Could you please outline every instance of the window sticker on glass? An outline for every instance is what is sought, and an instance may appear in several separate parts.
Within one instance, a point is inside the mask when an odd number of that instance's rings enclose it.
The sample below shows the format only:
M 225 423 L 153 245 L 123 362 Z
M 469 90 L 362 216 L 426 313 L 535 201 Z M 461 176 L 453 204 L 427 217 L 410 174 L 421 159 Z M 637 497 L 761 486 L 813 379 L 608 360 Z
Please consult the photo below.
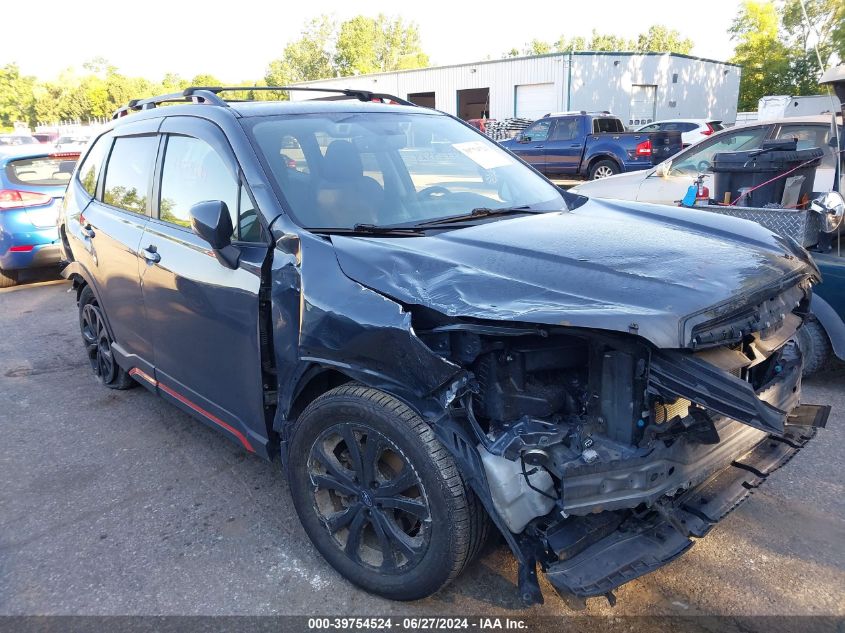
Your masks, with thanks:
M 469 141 L 453 144 L 453 147 L 484 169 L 491 169 L 506 166 L 514 163 L 513 159 L 506 154 L 495 150 L 483 142 L 479 141 Z

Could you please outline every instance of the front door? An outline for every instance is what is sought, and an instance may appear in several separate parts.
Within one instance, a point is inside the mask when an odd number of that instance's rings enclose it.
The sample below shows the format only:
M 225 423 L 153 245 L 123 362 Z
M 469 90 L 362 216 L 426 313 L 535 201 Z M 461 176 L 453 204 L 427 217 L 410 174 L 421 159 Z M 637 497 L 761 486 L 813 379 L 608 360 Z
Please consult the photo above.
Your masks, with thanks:
M 270 248 L 247 189 L 241 183 L 239 167 L 223 134 L 210 123 L 197 120 L 175 123 L 168 118 L 162 126 L 162 144 L 157 171 L 159 176 L 153 198 L 153 216 L 141 240 L 143 293 L 154 344 L 155 380 L 161 394 L 223 432 L 250 451 L 265 452 L 268 432 L 264 408 L 259 326 L 259 294 L 262 265 Z M 190 229 L 190 209 L 196 203 L 208 200 L 223 200 L 233 216 L 233 242 L 240 251 L 240 262 L 234 270 L 217 261 L 210 246 Z
M 551 133 L 554 126 L 554 119 L 546 118 L 535 122 L 524 131 L 517 146 L 511 148 L 514 153 L 540 171 L 545 171 L 546 165 L 546 143 Z
M 585 118 L 580 116 L 570 116 L 559 118 L 546 144 L 546 172 L 550 174 L 576 174 L 579 169 L 587 135 L 585 130 L 580 129 Z

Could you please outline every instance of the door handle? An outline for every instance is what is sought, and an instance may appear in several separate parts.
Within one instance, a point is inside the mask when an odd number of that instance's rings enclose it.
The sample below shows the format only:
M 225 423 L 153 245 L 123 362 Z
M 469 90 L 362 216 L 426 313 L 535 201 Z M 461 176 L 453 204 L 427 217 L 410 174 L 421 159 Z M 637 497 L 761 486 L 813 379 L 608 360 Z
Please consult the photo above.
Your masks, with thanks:
M 80 230 L 83 235 L 88 238 L 92 238 L 96 235 L 89 222 L 88 224 L 84 225 Z
M 151 245 L 142 250 L 142 254 L 145 260 L 149 263 L 156 263 L 160 262 L 161 258 L 157 251 L 157 246 Z
M 537 149 L 544 148 L 544 145 L 536 145 L 535 148 Z
M 574 143 L 573 145 L 572 143 L 570 147 L 577 148 L 583 147 L 582 146 L 582 145 L 578 143 Z

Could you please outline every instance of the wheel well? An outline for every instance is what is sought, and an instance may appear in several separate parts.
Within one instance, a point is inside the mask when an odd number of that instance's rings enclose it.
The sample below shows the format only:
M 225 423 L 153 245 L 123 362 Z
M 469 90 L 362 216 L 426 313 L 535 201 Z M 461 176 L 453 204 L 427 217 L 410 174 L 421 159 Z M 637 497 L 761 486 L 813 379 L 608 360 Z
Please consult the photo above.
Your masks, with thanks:
M 80 296 L 83 290 L 88 284 L 81 275 L 77 274 L 73 274 L 70 279 L 71 279 L 74 289 L 76 293 L 76 300 L 78 304 Z
M 336 387 L 352 381 L 353 380 L 339 371 L 326 369 L 308 378 L 306 382 L 300 386 L 291 406 L 287 418 L 292 421 L 296 420 L 301 413 L 314 399 Z
M 587 172 L 589 173 L 592 169 L 595 164 L 601 161 L 607 160 L 615 164 L 621 171 L 621 167 L 619 162 L 613 157 L 609 155 L 598 155 L 591 159 L 588 165 Z

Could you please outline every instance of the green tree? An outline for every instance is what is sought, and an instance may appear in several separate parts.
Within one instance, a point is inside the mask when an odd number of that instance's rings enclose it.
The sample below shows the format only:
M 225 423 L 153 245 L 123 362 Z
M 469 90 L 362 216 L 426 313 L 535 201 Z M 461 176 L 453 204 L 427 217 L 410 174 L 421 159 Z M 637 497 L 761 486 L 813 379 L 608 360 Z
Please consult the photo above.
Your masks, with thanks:
M 740 86 L 739 102 L 738 106 L 740 110 L 755 110 L 760 96 L 791 93 L 790 76 L 789 50 L 779 37 L 779 15 L 773 2 L 762 0 L 745 0 L 729 31 L 732 37 L 737 43 L 734 56 L 731 61 L 742 66 L 743 70 Z
M 0 128 L 8 128 L 18 121 L 22 121 L 30 124 L 34 123 L 35 109 L 35 101 L 33 93 L 36 78 L 21 75 L 19 68 L 16 64 L 8 64 L 0 69 Z
M 190 80 L 189 85 L 194 86 L 206 86 L 210 87 L 217 86 L 222 86 L 225 84 L 220 79 L 213 75 L 209 74 L 197 74 Z
M 790 94 L 796 95 L 815 94 L 819 92 L 818 80 L 822 71 L 820 65 L 826 69 L 836 56 L 836 48 L 835 33 L 837 28 L 842 28 L 841 20 L 842 16 L 837 16 L 837 10 L 841 11 L 845 3 L 841 0 L 805 0 L 803 9 L 800 0 L 788 0 L 781 10 L 782 37 L 789 49 L 789 82 L 793 87 Z
M 649 28 L 647 32 L 638 35 L 634 49 L 639 52 L 672 53 L 689 54 L 692 50 L 694 44 L 692 40 L 688 38 L 682 38 L 677 30 L 669 29 L 662 25 L 654 25 Z
M 334 66 L 341 76 L 426 67 L 430 61 L 422 49 L 418 29 L 414 23 L 407 23 L 400 17 L 390 18 L 380 13 L 375 19 L 360 15 L 341 23 L 335 42 Z
M 582 51 L 587 50 L 587 40 L 582 36 L 575 36 L 571 38 L 567 38 L 566 36 L 562 36 L 554 43 L 554 51 L 559 52 Z
M 286 85 L 297 82 L 333 77 L 335 73 L 330 48 L 334 40 L 335 24 L 329 16 L 322 15 L 306 23 L 299 39 L 288 44 L 285 48 L 281 58 L 271 61 L 265 73 L 266 85 Z

